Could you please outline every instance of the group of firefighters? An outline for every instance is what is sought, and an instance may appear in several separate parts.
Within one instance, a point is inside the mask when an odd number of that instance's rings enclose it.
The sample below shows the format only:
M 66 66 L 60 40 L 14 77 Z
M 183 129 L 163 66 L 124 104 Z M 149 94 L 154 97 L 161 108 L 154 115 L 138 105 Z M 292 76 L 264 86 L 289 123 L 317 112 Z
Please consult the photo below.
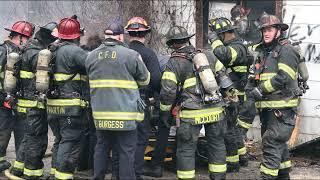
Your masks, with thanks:
M 248 21 L 246 11 L 240 6 L 235 6 L 231 11 L 232 21 L 224 17 L 214 18 L 209 20 L 208 49 L 196 49 L 190 42 L 191 35 L 183 26 L 172 26 L 166 36 L 166 45 L 173 51 L 162 73 L 155 51 L 145 46 L 146 36 L 152 29 L 142 17 L 132 17 L 124 28 L 117 20 L 108 22 L 103 33 L 105 38 L 102 42 L 88 48 L 80 47 L 80 37 L 84 34 L 76 15 L 62 20 L 58 23 L 52 22 L 40 27 L 34 34 L 35 28 L 34 24 L 26 21 L 18 21 L 10 28 L 4 28 L 11 33 L 0 47 L 1 88 L 0 96 L 0 171 L 7 170 L 11 177 L 27 179 L 44 179 L 44 165 L 43 160 L 48 144 L 48 124 L 55 137 L 51 165 L 50 178 L 63 179 L 73 179 L 75 170 L 79 167 L 79 162 L 83 159 L 92 166 L 94 172 L 93 179 L 104 179 L 107 171 L 107 163 L 112 163 L 112 179 L 143 179 L 143 176 L 161 177 L 170 127 L 176 125 L 176 171 L 178 179 L 195 179 L 195 153 L 200 130 L 204 125 L 207 144 L 208 167 L 210 179 L 226 179 L 226 172 L 239 172 L 240 166 L 247 166 L 249 160 L 244 141 L 247 131 L 251 126 L 257 111 L 260 116 L 263 156 L 260 168 L 262 179 L 290 179 L 289 172 L 291 165 L 287 143 L 294 128 L 297 112 L 298 98 L 301 94 L 298 78 L 308 79 L 302 57 L 297 50 L 285 37 L 284 32 L 288 29 L 288 25 L 283 23 L 274 15 L 263 14 L 259 19 L 256 32 L 247 30 Z M 150 132 L 150 106 L 152 99 L 159 99 L 160 115 L 157 124 L 156 144 L 150 166 L 144 166 L 144 155 Z M 16 161 L 11 165 L 5 157 L 12 131 L 15 139 Z M 89 137 L 89 153 L 82 154 L 84 138 Z M 242 38 L 253 32 L 257 35 L 253 41 Z M 129 44 L 125 43 L 124 36 L 127 32 Z

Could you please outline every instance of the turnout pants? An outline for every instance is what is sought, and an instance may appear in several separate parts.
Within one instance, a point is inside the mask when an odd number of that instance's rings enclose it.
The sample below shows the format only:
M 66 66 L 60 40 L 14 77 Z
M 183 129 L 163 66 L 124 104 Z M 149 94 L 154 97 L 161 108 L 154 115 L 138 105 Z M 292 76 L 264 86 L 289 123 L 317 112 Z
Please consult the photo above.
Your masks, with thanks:
M 156 144 L 154 149 L 154 153 L 151 160 L 152 165 L 155 166 L 162 165 L 164 161 L 164 159 L 166 155 L 166 150 L 168 143 L 168 139 L 170 131 L 170 128 L 166 127 L 162 121 L 159 121 L 158 126 L 158 131 L 156 135 Z
M 120 131 L 100 130 L 96 130 L 97 139 L 97 143 L 95 148 L 94 159 L 94 178 L 92 179 L 99 180 L 104 180 L 107 169 L 108 157 L 108 150 L 111 146 L 113 152 L 114 151 L 118 153 L 116 159 L 118 160 L 119 164 L 118 172 L 113 173 L 119 176 L 120 180 L 132 180 L 136 179 L 134 167 L 134 162 L 135 152 L 137 144 L 137 130 L 127 131 Z
M 55 137 L 54 145 L 52 149 L 53 153 L 52 160 L 52 165 L 51 174 L 54 174 L 57 179 L 72 179 L 74 175 L 74 171 L 78 164 L 80 149 L 80 144 L 84 134 L 88 127 L 88 123 L 85 109 L 84 111 L 83 109 L 79 116 L 58 115 L 54 115 L 48 114 L 48 122 L 52 130 Z
M 295 125 L 296 112 L 296 108 L 288 108 L 286 109 L 262 109 L 260 112 L 260 117 L 262 125 L 261 128 L 263 157 L 260 169 L 263 179 L 276 179 L 280 175 L 285 174 L 289 175 L 289 169 L 291 168 L 291 164 L 288 147 L 286 143 L 289 139 L 291 135 Z
M 182 118 L 180 126 L 177 130 L 177 153 L 176 151 L 177 159 L 177 177 L 180 179 L 195 179 L 195 153 L 197 146 L 197 142 L 200 130 L 203 125 L 193 125 L 189 122 L 185 122 Z M 226 168 L 226 151 L 224 139 L 224 135 L 226 130 L 226 123 L 225 119 L 217 122 L 206 124 L 204 125 L 206 134 L 208 153 L 208 159 L 209 167 L 210 179 L 225 179 Z
M 15 147 L 16 157 L 18 156 L 22 158 L 22 156 L 18 155 L 18 152 L 23 139 L 24 133 L 24 124 L 25 120 L 21 118 L 17 118 L 15 114 L 12 109 L 9 109 L 4 107 L 0 107 L 0 163 L 1 163 L 6 161 L 6 151 L 11 137 L 11 133 L 13 130 L 14 134 L 15 142 Z

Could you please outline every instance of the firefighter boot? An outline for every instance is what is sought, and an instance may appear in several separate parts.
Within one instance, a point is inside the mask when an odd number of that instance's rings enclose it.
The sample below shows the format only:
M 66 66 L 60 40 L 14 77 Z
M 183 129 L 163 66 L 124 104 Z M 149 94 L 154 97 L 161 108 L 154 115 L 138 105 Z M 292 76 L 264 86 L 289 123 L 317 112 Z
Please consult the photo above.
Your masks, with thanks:
M 162 167 L 160 166 L 162 165 L 154 165 L 150 166 L 145 166 L 145 168 L 143 170 L 143 175 L 147 176 L 156 177 L 162 177 L 163 171 Z
M 240 164 L 238 163 L 227 163 L 227 173 L 239 172 L 240 166 Z
M 289 168 L 285 169 L 281 169 L 279 170 L 277 180 L 290 180 L 289 169 Z
M 10 174 L 12 174 L 14 176 L 18 177 L 22 177 L 23 175 L 23 170 L 22 170 L 15 168 L 11 168 L 10 170 Z
M 249 156 L 247 153 L 243 155 L 240 155 L 239 158 L 239 163 L 241 167 L 247 167 L 248 166 Z
M 0 173 L 5 170 L 11 167 L 11 165 L 8 161 L 4 160 L 2 161 L 0 161 Z

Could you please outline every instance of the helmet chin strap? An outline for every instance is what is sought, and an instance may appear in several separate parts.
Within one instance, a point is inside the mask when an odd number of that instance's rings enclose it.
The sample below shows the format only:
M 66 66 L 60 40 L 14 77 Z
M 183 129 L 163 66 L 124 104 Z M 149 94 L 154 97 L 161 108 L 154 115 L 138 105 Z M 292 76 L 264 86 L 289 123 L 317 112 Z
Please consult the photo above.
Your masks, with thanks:
M 19 35 L 19 45 L 22 46 L 23 45 L 22 36 L 23 35 Z

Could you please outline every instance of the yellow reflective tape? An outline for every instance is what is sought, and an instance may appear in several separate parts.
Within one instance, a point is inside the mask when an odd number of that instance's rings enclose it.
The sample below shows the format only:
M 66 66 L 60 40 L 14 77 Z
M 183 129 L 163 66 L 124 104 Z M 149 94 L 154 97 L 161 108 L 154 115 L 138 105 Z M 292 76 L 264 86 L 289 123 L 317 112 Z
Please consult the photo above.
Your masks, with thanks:
M 51 175 L 55 175 L 56 169 L 57 168 L 51 168 L 50 173 Z
M 243 121 L 238 118 L 237 120 L 237 124 L 244 128 L 248 129 L 252 127 L 252 124 L 247 123 Z
M 71 80 L 81 80 L 81 78 L 80 74 L 76 74 L 75 77 L 74 74 L 69 74 L 58 73 L 54 74 L 54 80 L 57 81 L 65 81 L 70 79 Z M 69 78 L 73 77 L 72 79 Z
M 134 89 L 138 89 L 138 86 L 136 81 L 127 80 L 123 80 L 107 79 L 102 79 L 100 80 L 89 80 L 90 88 L 123 88 Z
M 243 73 L 247 72 L 247 66 L 236 66 L 232 67 L 232 68 L 234 72 L 239 72 Z
M 149 84 L 150 80 L 150 72 L 148 72 L 147 79 L 144 81 L 137 81 L 138 84 L 142 86 L 145 86 Z
M 221 164 L 223 165 L 215 164 L 209 164 L 209 172 L 219 173 L 224 172 L 226 172 L 227 168 L 227 164 Z
M 292 79 L 296 79 L 296 71 L 295 71 L 289 66 L 283 63 L 279 63 L 278 66 L 279 70 L 282 70 L 288 74 Z
M 17 169 L 23 170 L 24 168 L 24 163 L 23 162 L 15 161 L 13 167 Z
M 214 50 L 219 46 L 223 45 L 222 41 L 220 40 L 216 40 L 212 42 L 211 46 L 212 50 Z
M 231 52 L 231 57 L 232 55 L 231 60 L 229 64 L 229 66 L 233 65 L 233 64 L 237 58 L 238 56 L 237 52 L 233 47 L 229 46 L 227 47 L 229 48 Z
M 71 173 L 67 173 L 59 172 L 57 169 L 55 172 L 55 178 L 63 180 L 72 179 L 73 179 L 73 174 Z
M 216 30 L 220 29 L 221 27 L 221 26 L 218 22 L 216 25 Z
M 213 114 L 216 114 L 221 113 L 225 110 L 224 109 L 223 107 L 214 107 L 216 108 L 211 108 L 200 110 L 182 110 L 180 114 L 180 117 L 183 118 L 199 118 L 205 116 L 209 116 Z
M 222 27 L 224 27 L 228 25 L 224 20 L 222 23 Z
M 271 101 L 259 101 L 255 103 L 257 109 L 258 108 L 277 108 L 290 107 L 294 107 L 298 106 L 298 99 L 293 99 L 289 100 L 285 100 Z
M 52 106 L 86 106 L 87 103 L 83 100 L 79 99 L 47 99 L 47 105 Z
M 233 156 L 228 156 L 226 157 L 226 161 L 229 162 L 234 163 L 239 162 L 239 155 L 238 154 Z
M 275 91 L 275 90 L 271 83 L 271 82 L 270 78 L 269 80 L 265 81 L 263 84 L 265 88 L 267 91 L 267 92 L 271 92 Z
M 4 161 L 5 160 L 5 156 L 1 156 L 3 157 L 0 157 L 0 161 Z
M 44 169 L 31 170 L 26 168 L 24 168 L 24 175 L 29 176 L 38 176 L 38 177 L 43 175 Z
M 23 107 L 29 108 L 36 107 L 44 109 L 44 104 L 41 102 L 39 102 L 35 100 L 34 100 L 18 99 L 18 103 L 17 101 L 18 106 Z
M 20 73 L 20 78 L 25 79 L 31 79 L 35 76 L 33 72 L 25 71 L 21 70 Z
M 177 170 L 177 177 L 181 179 L 191 179 L 195 177 L 195 170 L 187 171 L 183 171 Z
M 215 73 L 221 70 L 224 66 L 221 62 L 222 61 L 218 60 L 217 61 L 215 65 Z
M 235 93 L 239 96 L 244 96 L 245 94 L 245 92 L 241 91 L 239 91 Z
M 276 75 L 276 73 L 263 73 L 261 74 L 260 75 L 260 81 L 265 81 L 270 79 Z
M 27 108 L 19 107 L 17 107 L 17 112 L 22 113 L 26 113 L 27 112 Z
M 95 119 L 99 119 L 116 120 L 131 120 L 142 121 L 144 118 L 144 113 L 132 112 L 108 112 L 98 111 L 100 112 L 95 111 L 93 112 L 93 116 Z
M 183 89 L 185 89 L 189 87 L 196 86 L 196 81 L 197 83 L 196 77 L 191 77 L 193 78 L 189 78 L 185 80 L 183 87 Z
M 172 106 L 171 104 L 169 105 L 162 104 L 160 101 L 160 110 L 163 111 L 170 111 Z
M 83 81 L 88 81 L 88 76 L 84 75 L 80 75 L 80 80 Z
M 238 155 L 245 155 L 247 153 L 246 148 L 247 147 L 243 147 L 239 149 L 238 150 Z
M 178 84 L 177 83 L 176 75 L 172 72 L 164 72 L 162 78 L 162 80 L 166 80 L 164 79 L 170 80 L 176 83 L 174 84 Z
M 276 169 L 270 169 L 262 165 L 260 167 L 260 171 L 265 174 L 270 175 L 275 177 L 278 176 L 278 171 L 280 170 Z
M 291 160 L 287 160 L 289 161 L 282 162 L 280 165 L 280 168 L 278 169 L 285 169 L 293 167 L 292 166 Z

